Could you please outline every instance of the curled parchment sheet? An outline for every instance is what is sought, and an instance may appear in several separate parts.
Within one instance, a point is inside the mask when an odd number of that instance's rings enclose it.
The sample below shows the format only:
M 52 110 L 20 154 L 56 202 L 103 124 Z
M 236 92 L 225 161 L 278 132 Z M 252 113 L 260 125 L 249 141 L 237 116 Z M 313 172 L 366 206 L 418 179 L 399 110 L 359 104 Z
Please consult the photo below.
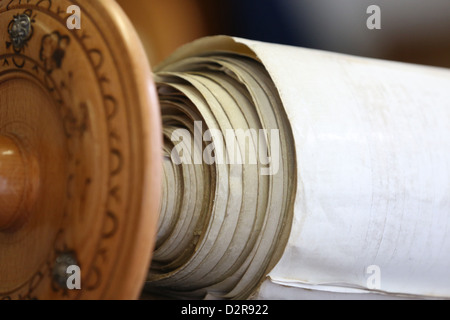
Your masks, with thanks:
M 165 144 L 165 177 L 162 215 L 154 259 L 146 287 L 150 290 L 181 298 L 289 299 L 342 298 L 450 298 L 450 131 L 450 71 L 445 69 L 370 59 L 309 49 L 270 44 L 223 36 L 200 39 L 181 48 L 155 69 L 163 113 Z M 264 141 L 273 162 L 251 164 L 244 163 L 176 164 L 170 157 L 174 148 L 173 133 L 180 128 L 187 135 L 213 128 L 223 132 L 227 129 L 279 130 L 279 147 L 268 135 Z M 238 144 L 244 158 L 249 146 L 241 140 Z M 187 156 L 202 158 L 200 147 Z M 218 145 L 215 151 L 227 153 L 227 145 Z M 278 164 L 274 162 L 277 152 L 281 155 Z

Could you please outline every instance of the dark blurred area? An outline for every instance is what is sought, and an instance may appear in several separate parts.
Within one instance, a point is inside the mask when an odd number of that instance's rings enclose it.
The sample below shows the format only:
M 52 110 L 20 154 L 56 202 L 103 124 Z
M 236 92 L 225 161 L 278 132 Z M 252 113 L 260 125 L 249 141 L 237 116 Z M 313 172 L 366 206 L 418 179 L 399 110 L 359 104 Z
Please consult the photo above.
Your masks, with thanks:
M 450 0 L 279 0 L 118 0 L 133 21 L 145 44 L 152 64 L 156 64 L 166 57 L 179 46 L 202 36 L 224 34 L 256 40 L 292 45 L 369 57 L 445 67 L 450 67 Z M 371 5 L 379 5 L 381 29 L 368 30 L 366 23 L 371 14 L 367 13 L 367 8 Z

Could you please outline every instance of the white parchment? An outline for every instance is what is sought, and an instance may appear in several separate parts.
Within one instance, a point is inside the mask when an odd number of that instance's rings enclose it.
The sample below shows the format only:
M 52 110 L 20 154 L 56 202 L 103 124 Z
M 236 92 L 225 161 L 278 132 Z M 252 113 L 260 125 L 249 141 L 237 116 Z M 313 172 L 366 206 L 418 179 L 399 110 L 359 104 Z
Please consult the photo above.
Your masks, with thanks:
M 267 281 L 287 287 L 295 287 L 329 291 L 350 291 L 354 288 L 370 291 L 371 266 L 377 266 L 380 272 L 377 292 L 450 298 L 450 70 L 355 57 L 306 49 L 258 43 L 239 39 L 253 50 L 269 71 L 279 91 L 294 132 L 298 171 L 298 188 L 295 204 L 295 215 L 289 242 L 280 261 L 270 273 Z M 260 297 L 270 298 L 270 292 L 261 287 Z

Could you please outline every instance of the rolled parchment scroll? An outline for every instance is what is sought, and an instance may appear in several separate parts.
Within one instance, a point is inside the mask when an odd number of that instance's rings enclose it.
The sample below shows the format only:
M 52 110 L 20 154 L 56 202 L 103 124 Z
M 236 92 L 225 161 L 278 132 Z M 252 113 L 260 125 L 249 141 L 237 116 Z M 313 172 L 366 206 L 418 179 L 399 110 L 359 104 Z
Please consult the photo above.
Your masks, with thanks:
M 155 69 L 163 117 L 165 148 L 163 200 L 156 248 L 146 285 L 147 290 L 179 298 L 289 299 L 324 297 L 372 297 L 450 298 L 450 70 L 370 59 L 308 49 L 263 43 L 230 37 L 219 36 L 202 39 L 182 47 Z

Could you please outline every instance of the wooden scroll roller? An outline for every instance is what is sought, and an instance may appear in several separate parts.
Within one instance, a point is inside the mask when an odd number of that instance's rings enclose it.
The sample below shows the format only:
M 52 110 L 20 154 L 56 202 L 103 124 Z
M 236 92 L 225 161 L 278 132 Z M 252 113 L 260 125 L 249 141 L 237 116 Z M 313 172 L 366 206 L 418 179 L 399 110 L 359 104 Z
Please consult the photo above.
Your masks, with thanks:
M 139 36 L 117 2 L 110 0 L 84 1 L 57 0 L 0 1 L 0 299 L 138 299 L 143 289 L 155 297 L 202 299 L 289 299 L 323 297 L 405 298 L 450 298 L 450 74 L 450 70 L 362 58 L 221 36 L 201 39 L 183 47 L 151 71 Z M 82 28 L 68 30 L 66 8 L 76 4 L 82 12 Z M 71 265 L 80 273 L 80 288 L 69 287 Z

